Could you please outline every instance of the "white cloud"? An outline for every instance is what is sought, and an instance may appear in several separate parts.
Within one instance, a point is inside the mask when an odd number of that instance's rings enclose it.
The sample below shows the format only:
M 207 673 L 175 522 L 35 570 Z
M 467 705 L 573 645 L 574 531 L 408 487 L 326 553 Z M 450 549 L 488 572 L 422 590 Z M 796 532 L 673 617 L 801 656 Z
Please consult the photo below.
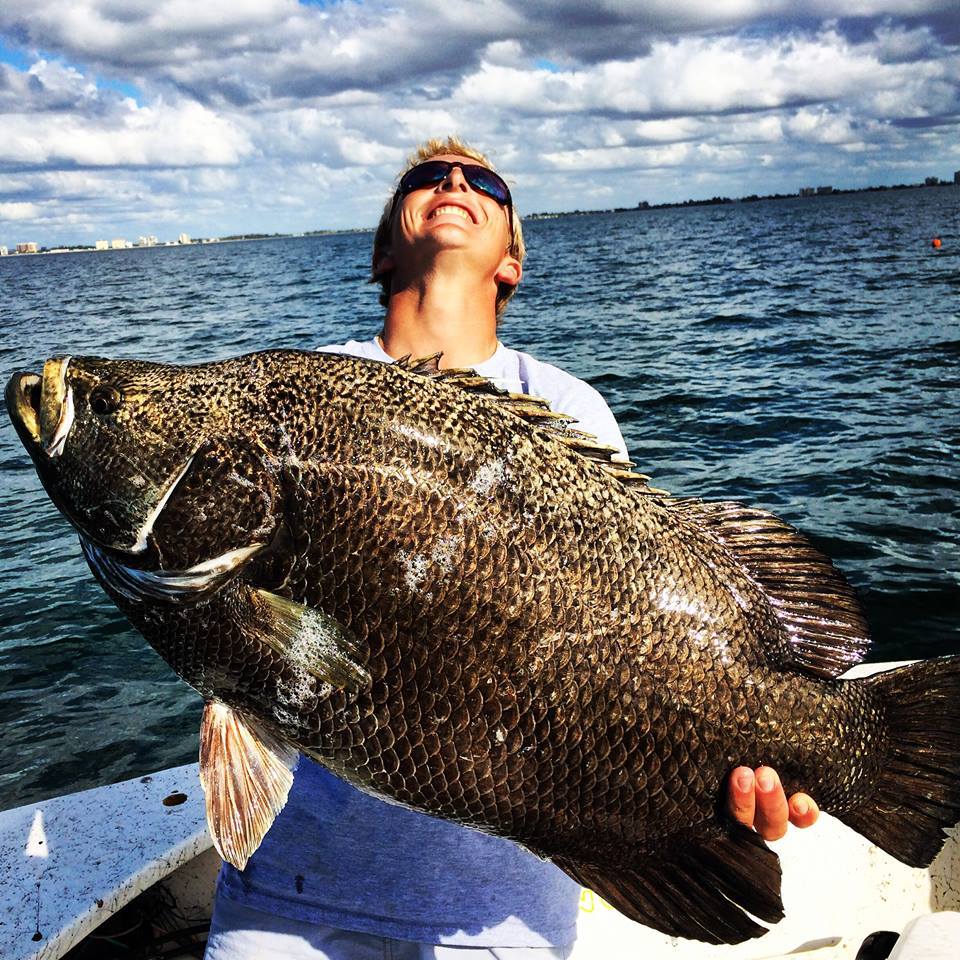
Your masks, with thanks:
M 61 112 L 47 116 L 41 125 L 30 114 L 8 114 L 4 117 L 5 135 L 0 141 L 0 161 L 11 165 L 48 163 L 87 166 L 191 166 L 207 164 L 235 164 L 252 149 L 249 138 L 232 120 L 217 115 L 199 104 L 187 102 L 169 105 L 160 102 L 154 106 L 140 107 L 128 99 L 108 118 Z
M 940 78 L 946 67 L 941 64 L 918 65 L 882 61 L 872 44 L 852 45 L 835 30 L 827 30 L 813 37 L 791 36 L 775 41 L 729 37 L 685 38 L 672 42 L 659 42 L 643 57 L 562 71 L 508 67 L 484 62 L 478 70 L 464 77 L 454 97 L 479 105 L 507 107 L 534 115 L 576 112 L 608 112 L 650 116 L 769 109 L 806 102 L 831 101 L 864 93 L 900 89 L 906 83 L 914 86 L 914 96 L 923 96 L 923 87 Z
M 702 130 L 702 124 L 697 118 L 689 117 L 676 117 L 667 119 L 641 121 L 632 125 L 632 130 L 635 137 L 641 141 L 658 142 L 673 142 L 692 139 L 699 135 Z
M 37 203 L 23 202 L 8 202 L 6 203 L 0 203 L 0 221 L 5 220 L 16 221 L 33 220 L 37 219 L 41 212 L 41 208 Z
M 142 221 L 181 223 L 194 234 L 374 223 L 395 174 L 416 141 L 454 131 L 487 151 L 512 181 L 520 210 L 580 207 L 590 195 L 605 203 L 632 202 L 639 183 L 647 199 L 683 199 L 698 184 L 711 193 L 761 190 L 809 177 L 861 183 L 871 169 L 861 161 L 882 153 L 893 164 L 957 157 L 956 121 L 960 116 L 960 47 L 944 25 L 957 0 L 857 0 L 856 4 L 809 0 L 800 21 L 793 0 L 600 0 L 530 0 L 522 5 L 490 0 L 458 5 L 445 0 L 374 0 L 305 7 L 292 0 L 152 0 L 44 0 L 6 0 L 0 7 L 0 35 L 31 64 L 25 68 L 0 63 L 0 205 L 36 213 L 36 224 L 74 224 L 77 232 Z M 848 23 L 857 16 L 888 18 L 880 22 Z
M 653 169 L 676 166 L 688 159 L 694 147 L 686 143 L 676 143 L 661 147 L 607 147 L 591 149 L 578 149 L 544 154 L 543 159 L 557 170 Z
M 838 115 L 823 109 L 814 110 L 800 109 L 785 121 L 784 125 L 789 133 L 796 138 L 807 142 L 829 144 L 841 144 L 848 143 L 855 139 L 856 135 L 852 129 L 850 115 Z

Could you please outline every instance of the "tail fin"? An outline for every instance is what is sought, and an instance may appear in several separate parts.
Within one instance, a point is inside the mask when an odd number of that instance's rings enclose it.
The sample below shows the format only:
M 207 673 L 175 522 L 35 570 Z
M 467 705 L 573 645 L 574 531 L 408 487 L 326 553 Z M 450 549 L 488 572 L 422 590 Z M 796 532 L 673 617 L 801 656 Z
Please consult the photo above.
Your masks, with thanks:
M 850 812 L 838 814 L 839 818 L 896 858 L 914 867 L 926 866 L 933 860 L 947 839 L 942 829 L 960 822 L 960 657 L 948 657 L 901 667 L 860 681 L 876 691 L 887 718 L 890 753 L 872 798 Z

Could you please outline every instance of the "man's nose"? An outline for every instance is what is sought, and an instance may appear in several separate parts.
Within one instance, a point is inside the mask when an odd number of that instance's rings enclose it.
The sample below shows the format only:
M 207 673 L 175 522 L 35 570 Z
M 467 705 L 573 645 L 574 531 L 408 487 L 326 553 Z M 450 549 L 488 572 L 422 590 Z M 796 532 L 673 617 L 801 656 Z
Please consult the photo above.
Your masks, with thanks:
M 451 168 L 445 179 L 440 184 L 441 189 L 447 191 L 457 191 L 468 192 L 470 188 L 460 168 L 456 166 Z

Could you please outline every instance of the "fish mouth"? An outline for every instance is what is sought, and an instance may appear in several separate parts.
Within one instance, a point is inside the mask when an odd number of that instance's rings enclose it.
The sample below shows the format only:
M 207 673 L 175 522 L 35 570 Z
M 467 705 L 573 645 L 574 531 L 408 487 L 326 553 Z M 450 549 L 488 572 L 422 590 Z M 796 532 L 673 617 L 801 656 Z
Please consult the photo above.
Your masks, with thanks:
M 60 457 L 73 424 L 75 414 L 72 388 L 66 384 L 66 375 L 70 357 L 47 360 L 42 376 L 29 372 L 16 373 L 8 383 L 5 393 L 6 406 L 15 426 L 28 449 L 38 449 L 53 461 Z
M 26 449 L 33 459 L 42 483 L 56 506 L 81 533 L 89 526 L 92 510 L 75 508 L 62 494 L 57 462 L 63 453 L 75 422 L 74 389 L 66 382 L 70 356 L 47 360 L 40 376 L 30 371 L 13 374 L 6 387 L 5 398 L 8 413 Z M 87 532 L 107 548 L 131 554 L 143 554 L 147 549 L 149 536 L 157 519 L 180 482 L 190 469 L 193 459 L 192 454 L 181 467 L 159 487 L 155 504 L 137 518 L 137 526 L 119 541 L 103 540 L 94 533 Z
M 42 391 L 42 378 L 34 373 L 22 372 L 13 375 L 6 386 L 5 397 L 6 407 L 18 431 L 26 443 L 40 446 L 40 411 Z

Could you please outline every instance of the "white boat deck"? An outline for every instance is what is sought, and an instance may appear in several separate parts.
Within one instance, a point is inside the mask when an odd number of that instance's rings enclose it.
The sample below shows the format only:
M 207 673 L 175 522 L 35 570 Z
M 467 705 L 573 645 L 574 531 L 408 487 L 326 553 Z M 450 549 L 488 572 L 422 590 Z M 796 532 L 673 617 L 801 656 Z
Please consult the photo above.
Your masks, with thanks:
M 819 822 L 807 831 L 791 830 L 784 839 L 770 844 L 781 859 L 783 872 L 782 893 L 786 916 L 763 937 L 740 945 L 719 947 L 664 936 L 630 922 L 586 891 L 581 902 L 581 919 L 572 960 L 766 960 L 799 956 L 806 960 L 853 960 L 866 936 L 879 930 L 901 932 L 913 918 L 936 911 L 960 909 L 960 843 L 954 835 L 930 869 L 912 869 L 897 861 L 834 818 L 823 814 Z M 960 915 L 953 913 L 953 960 L 960 957 Z
M 55 960 L 134 897 L 212 845 L 206 827 L 204 799 L 195 763 L 144 777 L 0 812 L 0 959 L 11 960 Z

